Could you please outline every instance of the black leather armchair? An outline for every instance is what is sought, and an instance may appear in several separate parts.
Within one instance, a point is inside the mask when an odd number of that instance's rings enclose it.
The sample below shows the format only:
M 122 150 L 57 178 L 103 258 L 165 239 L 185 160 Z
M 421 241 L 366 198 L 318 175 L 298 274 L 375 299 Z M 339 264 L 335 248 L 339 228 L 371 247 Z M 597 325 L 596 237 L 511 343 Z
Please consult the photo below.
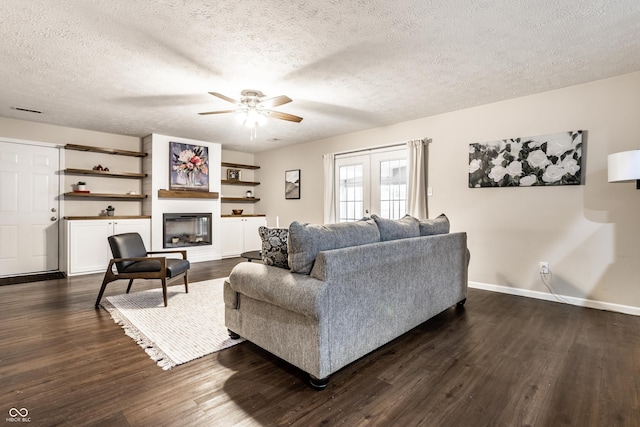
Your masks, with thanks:
M 185 292 L 188 292 L 188 271 L 191 265 L 186 258 L 187 250 L 179 250 L 147 252 L 142 239 L 138 233 L 126 233 L 107 237 L 114 258 L 109 262 L 95 306 L 98 308 L 107 284 L 113 281 L 123 279 L 130 279 L 126 292 L 129 293 L 134 279 L 160 279 L 162 283 L 164 303 L 165 308 L 167 304 L 167 278 L 172 278 L 184 273 Z M 167 258 L 163 256 L 157 256 L 149 257 L 149 255 L 171 254 L 176 253 L 182 254 L 182 258 Z M 117 274 L 112 270 L 115 263 Z

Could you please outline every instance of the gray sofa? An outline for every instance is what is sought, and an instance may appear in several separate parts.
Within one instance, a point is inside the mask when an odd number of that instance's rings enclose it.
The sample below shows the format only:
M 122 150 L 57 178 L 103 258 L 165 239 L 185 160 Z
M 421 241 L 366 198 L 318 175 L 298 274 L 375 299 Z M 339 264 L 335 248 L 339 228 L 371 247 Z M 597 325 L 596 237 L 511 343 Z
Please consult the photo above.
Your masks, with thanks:
M 246 262 L 235 266 L 224 286 L 225 322 L 232 338 L 241 336 L 308 373 L 312 387 L 322 390 L 327 384 L 329 375 L 408 331 L 455 304 L 464 304 L 466 299 L 468 255 L 466 233 L 450 233 L 447 217 L 445 234 L 421 235 L 423 222 L 408 216 L 395 222 L 378 218 L 350 223 L 322 226 L 293 222 L 287 231 L 288 269 L 269 265 L 269 258 L 263 264 Z M 263 258 L 266 251 L 263 239 Z

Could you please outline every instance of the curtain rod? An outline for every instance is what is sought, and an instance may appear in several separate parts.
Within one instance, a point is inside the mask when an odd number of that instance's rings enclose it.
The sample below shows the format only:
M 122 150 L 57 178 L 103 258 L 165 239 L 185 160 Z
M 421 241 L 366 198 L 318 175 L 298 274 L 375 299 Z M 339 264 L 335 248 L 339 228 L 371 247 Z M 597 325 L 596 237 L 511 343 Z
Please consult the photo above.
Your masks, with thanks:
M 407 141 L 403 142 L 399 142 L 390 144 L 367 148 L 347 151 L 332 153 L 335 155 L 343 155 L 352 154 L 371 151 L 373 150 L 397 147 L 406 145 Z M 431 139 L 426 137 L 421 139 L 423 143 L 431 143 Z

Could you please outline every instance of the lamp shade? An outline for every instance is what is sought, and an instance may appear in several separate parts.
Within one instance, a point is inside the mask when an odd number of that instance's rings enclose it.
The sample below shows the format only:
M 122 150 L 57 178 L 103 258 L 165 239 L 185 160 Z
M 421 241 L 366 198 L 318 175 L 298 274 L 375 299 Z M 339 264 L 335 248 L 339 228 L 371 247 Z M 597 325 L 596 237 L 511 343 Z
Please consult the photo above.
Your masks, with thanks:
M 634 150 L 630 151 L 626 151 L 608 155 L 608 181 L 611 182 L 636 180 L 640 180 L 640 150 Z

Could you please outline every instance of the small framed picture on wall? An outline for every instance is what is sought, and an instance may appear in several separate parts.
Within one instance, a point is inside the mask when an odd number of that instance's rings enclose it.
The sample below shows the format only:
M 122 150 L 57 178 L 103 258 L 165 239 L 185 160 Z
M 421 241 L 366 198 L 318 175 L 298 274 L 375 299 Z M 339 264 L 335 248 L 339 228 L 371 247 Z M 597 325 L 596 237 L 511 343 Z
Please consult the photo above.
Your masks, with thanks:
M 290 170 L 285 172 L 285 199 L 300 199 L 300 170 L 299 169 L 295 170 Z

